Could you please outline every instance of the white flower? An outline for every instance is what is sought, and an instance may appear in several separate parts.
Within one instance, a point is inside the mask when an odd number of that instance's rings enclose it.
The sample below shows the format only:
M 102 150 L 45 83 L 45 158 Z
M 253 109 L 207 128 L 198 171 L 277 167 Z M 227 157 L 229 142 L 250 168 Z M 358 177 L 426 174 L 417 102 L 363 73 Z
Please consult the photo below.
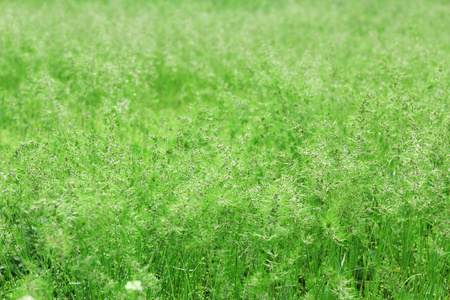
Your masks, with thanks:
M 130 281 L 126 283 L 125 288 L 128 291 L 143 291 L 142 282 L 137 280 L 138 281 Z M 28 300 L 27 298 L 26 300 Z
M 37 300 L 35 298 L 29 295 L 27 295 L 23 297 L 19 299 L 16 300 Z

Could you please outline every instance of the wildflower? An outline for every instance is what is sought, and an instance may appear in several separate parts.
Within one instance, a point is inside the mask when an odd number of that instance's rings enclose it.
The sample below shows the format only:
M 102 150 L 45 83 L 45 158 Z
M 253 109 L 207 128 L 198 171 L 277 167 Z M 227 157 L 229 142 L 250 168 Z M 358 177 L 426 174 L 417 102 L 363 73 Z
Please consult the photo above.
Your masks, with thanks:
M 128 291 L 143 291 L 142 282 L 137 280 L 138 281 L 130 281 L 126 283 L 125 288 Z
M 37 300 L 35 298 L 29 295 L 27 295 L 23 297 L 16 300 Z

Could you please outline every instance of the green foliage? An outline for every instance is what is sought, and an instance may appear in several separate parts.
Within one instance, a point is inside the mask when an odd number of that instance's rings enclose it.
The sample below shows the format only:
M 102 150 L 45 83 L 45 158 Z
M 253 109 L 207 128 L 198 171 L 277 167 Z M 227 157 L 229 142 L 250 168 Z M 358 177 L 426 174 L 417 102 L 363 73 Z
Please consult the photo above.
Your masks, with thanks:
M 368 299 L 444 299 L 450 297 L 450 97 L 448 14 L 450 5 L 444 1 L 245 1 L 132 1 L 6 0 L 0 2 L 0 299 L 16 299 L 29 295 L 37 299 Z

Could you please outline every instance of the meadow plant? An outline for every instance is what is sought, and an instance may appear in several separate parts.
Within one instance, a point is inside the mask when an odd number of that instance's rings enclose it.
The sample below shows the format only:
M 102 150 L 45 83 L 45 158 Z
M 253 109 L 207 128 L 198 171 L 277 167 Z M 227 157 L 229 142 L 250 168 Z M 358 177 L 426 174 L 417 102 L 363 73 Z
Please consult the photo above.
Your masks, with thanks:
M 449 2 L 439 0 L 421 1 L 237 1 L 47 0 L 5 0 L 0 2 L 0 299 L 446 299 L 450 297 L 450 147 Z

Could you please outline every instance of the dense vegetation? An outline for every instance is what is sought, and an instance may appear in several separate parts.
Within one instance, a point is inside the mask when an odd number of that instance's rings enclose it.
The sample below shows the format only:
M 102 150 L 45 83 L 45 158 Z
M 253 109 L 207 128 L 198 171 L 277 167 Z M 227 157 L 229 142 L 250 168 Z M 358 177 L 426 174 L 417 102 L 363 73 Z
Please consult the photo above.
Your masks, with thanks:
M 442 0 L 315 1 L 189 0 L 184 1 L 92 0 L 4 0 L 0 2 L 0 299 L 17 299 L 28 295 L 38 299 L 297 299 L 448 299 L 450 295 L 450 70 L 450 2 Z

